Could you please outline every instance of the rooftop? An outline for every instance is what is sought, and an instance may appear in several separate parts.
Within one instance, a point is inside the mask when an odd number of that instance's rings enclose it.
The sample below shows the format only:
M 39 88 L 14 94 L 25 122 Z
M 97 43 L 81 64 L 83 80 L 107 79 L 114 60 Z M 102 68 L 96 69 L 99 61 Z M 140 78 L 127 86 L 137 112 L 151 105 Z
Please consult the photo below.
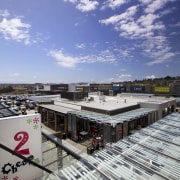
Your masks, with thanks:
M 58 172 L 58 176 L 63 179 L 104 179 L 139 179 L 144 179 L 148 180 L 153 179 L 180 179 L 180 147 L 179 149 L 180 141 L 180 113 L 173 113 L 146 128 L 143 128 L 142 130 L 115 143 L 111 143 L 107 144 L 105 148 L 101 150 L 86 158 L 87 162 L 79 161 L 68 167 L 62 169 Z
M 59 96 L 53 96 L 52 99 L 54 103 L 54 105 L 40 105 L 43 107 L 57 111 L 61 111 L 64 113 L 75 110 L 77 111 L 82 110 L 90 111 L 100 113 L 102 114 L 113 115 L 117 114 L 136 109 L 140 107 L 140 103 L 157 104 L 162 104 L 167 103 L 176 99 L 172 98 L 157 97 L 147 94 L 149 95 L 135 94 L 136 95 L 123 93 L 121 94 L 116 95 L 118 96 L 103 96 L 105 95 L 100 96 L 96 94 L 91 94 L 87 97 L 82 100 L 75 101 L 64 99 Z M 44 97 L 44 102 L 46 98 L 47 97 Z M 48 97 L 48 100 L 50 100 L 50 97 Z M 40 98 L 43 99 L 43 97 Z

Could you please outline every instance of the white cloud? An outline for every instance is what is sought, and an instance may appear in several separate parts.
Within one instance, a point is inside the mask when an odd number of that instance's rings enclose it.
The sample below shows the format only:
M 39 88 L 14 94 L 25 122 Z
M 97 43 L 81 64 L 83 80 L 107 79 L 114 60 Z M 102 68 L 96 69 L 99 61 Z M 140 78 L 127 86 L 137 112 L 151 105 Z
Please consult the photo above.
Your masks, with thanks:
M 95 0 L 80 0 L 76 6 L 76 8 L 83 12 L 86 12 L 91 11 L 96 9 L 99 4 L 99 2 Z
M 133 76 L 130 74 L 121 74 L 117 76 L 120 78 L 124 78 L 127 77 L 125 78 L 129 77 L 128 78 Z
M 177 24 L 171 24 L 170 27 L 175 27 L 179 28 L 180 26 L 180 22 L 175 23 Z
M 96 48 L 98 45 L 98 43 L 96 42 L 92 44 L 92 48 Z
M 165 54 L 163 54 L 163 51 L 158 54 L 158 58 L 152 61 L 147 63 L 147 65 L 151 65 L 163 63 L 168 61 L 168 60 L 176 55 L 176 53 L 170 52 L 165 52 Z M 163 57 L 160 56 L 161 54 L 162 56 Z
M 97 9 L 97 7 L 99 4 L 98 0 L 64 0 L 64 2 L 69 2 L 75 4 L 77 9 L 81 11 L 82 12 L 87 12 Z
M 132 47 L 123 46 L 121 47 L 116 47 L 113 49 L 117 56 L 118 58 L 122 60 L 122 59 L 127 61 L 131 60 L 132 56 L 133 57 L 132 53 L 135 49 Z
M 151 0 L 139 0 L 139 2 L 141 2 L 143 4 L 147 4 L 153 1 Z
M 171 13 L 175 10 L 176 10 L 176 7 L 171 7 L 173 8 L 170 8 L 163 10 L 160 12 L 159 13 L 159 14 L 161 17 L 167 15 Z
M 93 54 L 82 56 L 73 56 L 67 55 L 63 53 L 63 50 L 52 50 L 47 54 L 57 60 L 57 64 L 63 67 L 70 68 L 74 68 L 77 64 L 86 63 L 99 63 L 97 62 L 106 63 L 115 63 L 116 61 L 116 59 L 114 55 L 111 51 L 107 50 L 105 50 L 98 53 L 100 54 Z
M 70 68 L 74 67 L 78 62 L 79 61 L 78 58 L 67 55 L 64 55 L 62 51 L 63 50 L 53 50 L 49 52 L 49 55 L 57 60 L 58 65 L 65 67 Z
M 148 75 L 144 78 L 149 79 L 155 79 L 157 77 L 154 75 Z
M 151 65 L 163 63 L 167 61 L 176 55 L 176 52 L 172 52 L 171 49 L 171 47 L 167 44 L 169 44 L 166 37 L 164 36 L 155 36 L 145 40 L 139 47 L 144 50 L 143 51 L 144 55 L 152 59 L 154 59 L 153 60 L 145 64 L 150 65 Z
M 5 17 L 6 17 L 10 16 L 10 12 L 9 14 L 8 10 L 0 10 L 0 16 Z
M 64 2 L 69 2 L 74 4 L 78 1 L 76 0 L 64 0 Z
M 130 20 L 131 20 L 134 15 L 136 14 L 138 6 L 132 6 L 125 11 L 125 12 L 118 15 L 115 15 L 108 18 L 107 19 L 99 20 L 99 23 L 106 24 L 104 25 L 113 24 L 118 26 L 119 24 L 119 22 L 121 22 L 125 24 L 126 23 Z
M 175 24 L 175 26 L 180 27 L 180 22 L 179 22 Z
M 163 63 L 167 61 L 177 54 L 172 51 L 167 39 L 165 35 L 166 29 L 167 28 L 164 23 L 160 19 L 161 17 L 172 12 L 173 8 L 167 10 L 157 11 L 162 9 L 167 3 L 175 0 L 139 0 L 140 4 L 137 6 L 133 6 L 129 8 L 124 12 L 120 14 L 112 16 L 106 19 L 99 20 L 99 23 L 107 25 L 112 24 L 114 27 L 115 31 L 119 32 L 121 36 L 130 39 L 138 40 L 139 44 L 133 44 L 142 50 L 144 56 L 154 59 L 152 61 L 147 63 L 147 65 L 151 65 L 156 64 Z M 138 14 L 142 9 L 145 9 L 144 14 L 140 13 Z M 128 56 L 128 51 L 123 54 Z
M 76 48 L 81 49 L 83 49 L 87 46 L 83 43 L 79 44 L 76 44 Z
M 175 1 L 173 0 L 155 0 L 151 1 L 145 9 L 145 11 L 144 9 L 145 13 L 154 13 L 159 10 L 163 8 L 166 4 L 166 3 Z
M 133 76 L 130 74 L 116 74 L 115 76 L 108 79 L 107 82 L 118 82 L 131 81 L 133 80 Z
M 151 26 L 154 22 L 155 20 L 159 18 L 158 15 L 152 14 L 148 14 L 144 15 L 140 16 L 140 17 L 137 21 L 137 23 L 140 23 L 143 27 L 147 27 Z
M 129 38 L 137 38 L 148 37 L 153 35 L 154 31 L 159 30 L 165 29 L 165 27 L 162 23 L 161 21 L 157 22 L 154 22 L 160 17 L 157 15 L 153 14 L 149 14 L 143 15 L 136 19 L 134 17 L 137 11 L 138 6 L 133 6 L 129 8 L 125 12 L 119 15 L 115 15 L 103 20 L 100 20 L 99 22 L 106 25 L 111 24 L 113 24 L 116 31 L 119 31 L 121 36 Z
M 2 33 L 5 39 L 11 39 L 16 41 L 19 42 L 23 41 L 25 44 L 29 44 L 30 43 L 30 39 L 29 28 L 31 27 L 30 24 L 25 23 L 19 18 L 11 18 L 3 17 L 2 21 L 0 21 L 0 33 Z M 8 11 L 4 13 L 7 14 L 4 16 L 9 16 L 9 15 Z M 3 16 L 2 14 L 1 12 L 1 16 Z
M 101 8 L 103 10 L 107 8 L 110 8 L 114 10 L 114 9 L 118 8 L 124 4 L 128 2 L 128 0 L 107 0 L 106 2 L 105 0 Z
M 75 27 L 79 26 L 79 23 L 77 21 L 74 25 Z

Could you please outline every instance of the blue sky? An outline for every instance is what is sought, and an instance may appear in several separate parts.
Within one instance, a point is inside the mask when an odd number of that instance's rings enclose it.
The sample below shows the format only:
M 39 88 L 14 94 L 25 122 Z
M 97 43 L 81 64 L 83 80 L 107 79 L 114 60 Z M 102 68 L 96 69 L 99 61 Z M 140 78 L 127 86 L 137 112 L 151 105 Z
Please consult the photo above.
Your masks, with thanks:
M 26 0 L 0 0 L 0 83 L 69 83 L 88 82 L 107 83 L 116 81 L 120 82 L 130 80 L 149 78 L 155 78 L 167 76 L 180 76 L 180 17 L 179 13 L 180 7 L 180 0 L 35 0 L 28 1 Z

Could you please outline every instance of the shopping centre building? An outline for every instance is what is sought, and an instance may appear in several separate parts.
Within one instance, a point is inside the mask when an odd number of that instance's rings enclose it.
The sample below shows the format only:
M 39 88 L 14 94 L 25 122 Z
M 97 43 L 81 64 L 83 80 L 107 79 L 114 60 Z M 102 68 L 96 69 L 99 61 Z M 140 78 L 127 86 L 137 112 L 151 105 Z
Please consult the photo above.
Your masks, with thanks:
M 180 113 L 175 113 L 176 107 L 176 100 L 172 98 L 157 97 L 150 94 L 119 94 L 116 96 L 105 96 L 100 93 L 92 93 L 82 99 L 77 98 L 72 100 L 63 98 L 59 95 L 49 96 L 41 96 L 31 97 L 31 99 L 39 103 L 38 108 L 38 113 L 30 115 L 17 115 L 11 114 L 11 117 L 3 113 L 7 107 L 0 107 L 1 118 L 0 122 L 4 123 L 8 120 L 12 120 L 13 129 L 15 129 L 13 135 L 17 132 L 22 132 L 25 138 L 25 131 L 29 132 L 29 150 L 34 155 L 36 162 L 38 157 L 41 167 L 32 167 L 36 170 L 30 168 L 31 166 L 24 162 L 26 166 L 17 168 L 22 170 L 26 167 L 24 171 L 26 175 L 25 179 L 29 178 L 30 172 L 36 172 L 40 176 L 35 177 L 38 179 L 104 179 L 170 179 L 174 180 L 180 178 Z M 7 130 L 10 125 L 5 128 L 1 127 L 1 132 L 7 133 L 11 136 L 10 128 Z M 77 149 L 82 147 L 83 143 L 87 153 L 80 153 Z M 39 131 L 43 136 L 42 145 L 39 144 Z M 7 141 L 6 138 L 1 136 L 1 145 Z M 7 174 L 2 174 L 3 170 L 0 174 L 1 179 L 5 178 Z M 21 118 L 23 122 L 23 126 L 17 123 Z M 89 144 L 85 144 L 87 140 L 90 144 L 92 149 L 88 149 Z M 20 175 L 13 171 L 13 177 Z M 38 169 L 42 170 L 44 166 L 43 172 L 35 171 Z M 5 163 L 0 168 L 5 169 Z M 41 129 L 40 126 L 40 118 L 42 122 Z M 94 140 L 96 140 L 96 148 L 94 145 Z M 76 95 L 72 97 L 82 97 Z M 11 145 L 10 137 L 8 141 Z M 6 162 L 6 159 L 0 162 Z
M 157 96 L 142 94 L 120 94 L 116 96 L 105 96 L 101 94 L 95 94 L 93 93 L 83 99 L 74 101 L 62 98 L 60 96 L 53 99 L 50 104 L 46 103 L 40 104 L 38 111 L 41 115 L 43 123 L 57 132 L 61 138 L 69 138 L 77 142 L 84 138 L 92 138 L 93 136 L 98 137 L 103 137 L 104 143 L 115 142 L 133 133 L 137 130 L 146 127 L 156 121 L 162 118 L 166 115 L 170 113 L 175 112 L 176 106 L 176 100 L 173 98 L 155 97 Z

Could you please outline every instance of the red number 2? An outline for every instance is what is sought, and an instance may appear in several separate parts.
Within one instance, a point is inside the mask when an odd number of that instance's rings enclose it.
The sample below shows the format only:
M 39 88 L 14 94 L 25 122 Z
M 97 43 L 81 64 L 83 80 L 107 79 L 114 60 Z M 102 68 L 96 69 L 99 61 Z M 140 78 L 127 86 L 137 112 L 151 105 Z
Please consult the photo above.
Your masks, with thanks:
M 28 141 L 29 137 L 28 133 L 24 131 L 19 131 L 21 132 L 16 133 L 14 137 L 15 142 L 16 141 L 20 141 L 18 145 L 15 147 L 14 151 L 19 154 L 24 155 L 29 155 L 30 154 L 29 149 L 30 148 L 23 149 L 19 149 Z

